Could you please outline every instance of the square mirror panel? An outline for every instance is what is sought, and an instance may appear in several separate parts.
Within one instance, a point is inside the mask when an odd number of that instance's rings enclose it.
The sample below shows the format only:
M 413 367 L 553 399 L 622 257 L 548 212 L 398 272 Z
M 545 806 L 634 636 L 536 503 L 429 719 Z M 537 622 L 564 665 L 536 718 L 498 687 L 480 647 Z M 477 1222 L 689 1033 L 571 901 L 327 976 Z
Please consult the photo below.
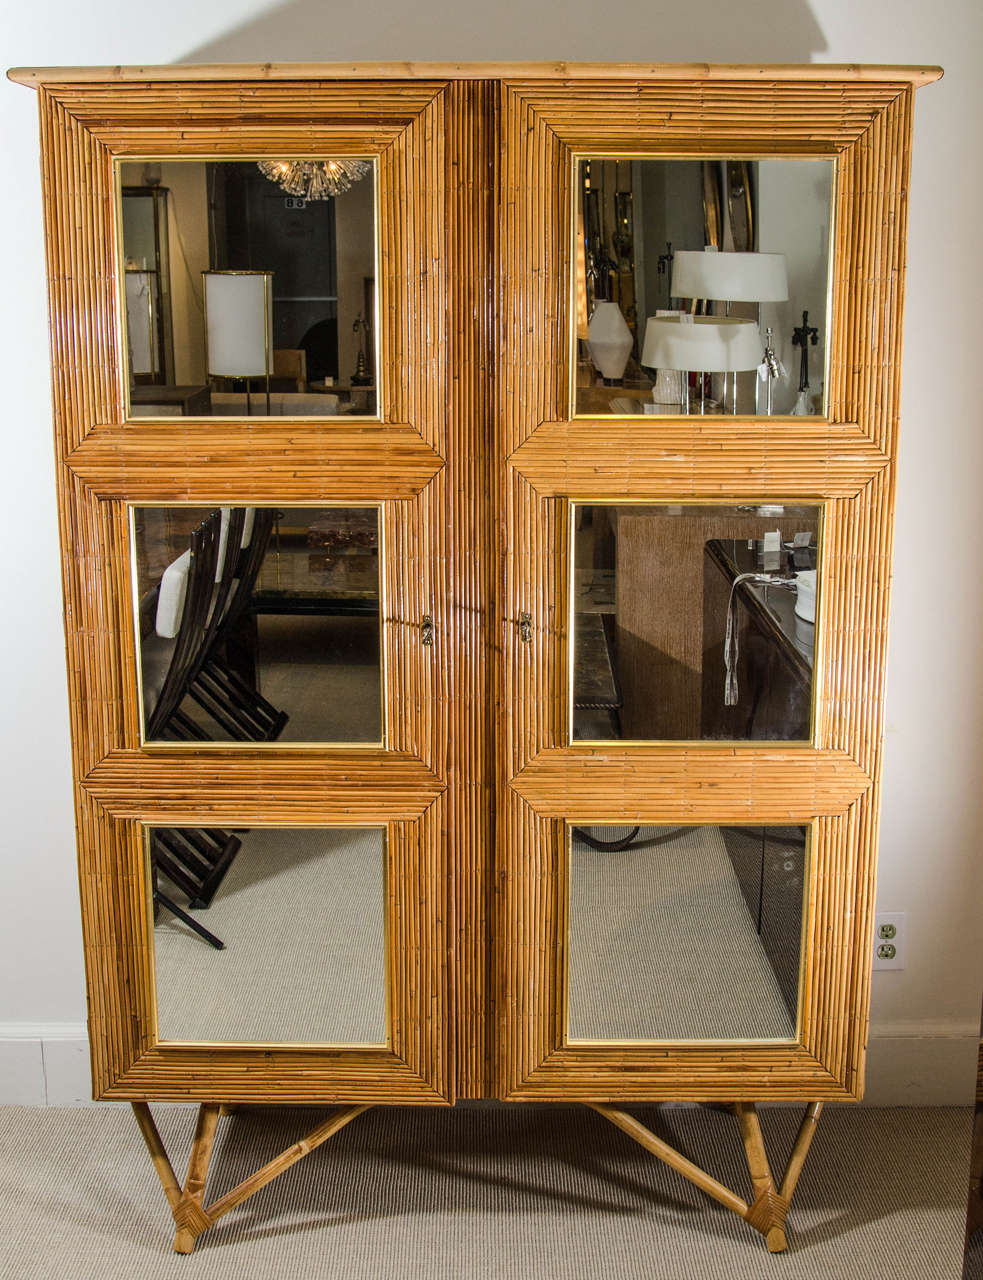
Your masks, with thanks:
M 576 415 L 686 414 L 795 415 L 824 414 L 831 283 L 831 236 L 834 178 L 832 159 L 706 157 L 701 159 L 585 157 L 576 161 L 574 249 L 574 402 Z
M 145 831 L 153 918 L 153 948 L 159 1040 L 178 1041 L 379 1045 L 387 1042 L 385 830 L 355 827 L 219 829 L 150 827 Z
M 143 741 L 149 744 L 270 744 L 381 743 L 383 738 L 380 624 L 379 513 L 378 507 L 240 507 L 140 506 L 131 508 L 134 600 Z
M 812 732 L 820 507 L 799 505 L 623 504 L 572 504 L 571 726 L 573 740 L 725 740 L 808 741 Z
M 795 1041 L 797 1036 L 808 842 L 806 826 L 594 826 L 568 828 L 566 1039 L 570 1041 Z
M 123 161 L 118 164 L 120 291 L 124 319 L 129 418 L 186 416 L 375 417 L 378 411 L 376 366 L 376 164 L 372 158 L 343 156 L 305 159 Z

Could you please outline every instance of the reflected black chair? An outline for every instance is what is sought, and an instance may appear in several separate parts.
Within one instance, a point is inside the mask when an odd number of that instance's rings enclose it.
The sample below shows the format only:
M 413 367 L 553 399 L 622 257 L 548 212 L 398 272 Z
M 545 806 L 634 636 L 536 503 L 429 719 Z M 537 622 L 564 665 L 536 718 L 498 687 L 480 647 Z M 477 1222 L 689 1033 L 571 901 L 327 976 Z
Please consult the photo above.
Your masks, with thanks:
M 152 888 L 154 917 L 155 923 L 160 909 L 164 908 L 184 923 L 194 932 L 213 947 L 219 950 L 224 949 L 224 943 L 213 933 L 198 922 L 187 912 L 160 891 L 158 881 L 158 873 L 156 865 L 152 865 Z
M 175 644 L 159 696 L 147 722 L 147 738 L 192 741 L 215 741 L 207 728 L 181 708 L 187 696 L 234 741 L 272 741 L 278 738 L 289 716 L 269 703 L 232 668 L 225 656 L 226 647 L 250 607 L 255 583 L 273 530 L 273 510 L 256 509 L 247 547 L 242 547 L 246 518 L 245 508 L 233 508 L 224 516 L 220 510 L 213 511 L 191 535 L 187 587 Z

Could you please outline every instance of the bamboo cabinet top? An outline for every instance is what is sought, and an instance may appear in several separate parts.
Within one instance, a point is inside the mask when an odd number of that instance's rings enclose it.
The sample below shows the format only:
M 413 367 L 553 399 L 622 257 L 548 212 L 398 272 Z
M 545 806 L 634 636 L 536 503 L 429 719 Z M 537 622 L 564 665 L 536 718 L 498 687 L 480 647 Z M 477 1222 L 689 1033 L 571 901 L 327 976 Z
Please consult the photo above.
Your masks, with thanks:
M 832 64 L 719 64 L 695 63 L 509 62 L 404 62 L 189 64 L 154 66 L 58 67 L 20 67 L 7 70 L 9 79 L 33 87 L 54 83 L 63 84 L 130 82 L 329 79 L 527 79 L 564 81 L 626 79 L 676 80 L 811 81 L 826 83 L 871 81 L 910 83 L 919 88 L 942 77 L 942 68 L 935 66 Z

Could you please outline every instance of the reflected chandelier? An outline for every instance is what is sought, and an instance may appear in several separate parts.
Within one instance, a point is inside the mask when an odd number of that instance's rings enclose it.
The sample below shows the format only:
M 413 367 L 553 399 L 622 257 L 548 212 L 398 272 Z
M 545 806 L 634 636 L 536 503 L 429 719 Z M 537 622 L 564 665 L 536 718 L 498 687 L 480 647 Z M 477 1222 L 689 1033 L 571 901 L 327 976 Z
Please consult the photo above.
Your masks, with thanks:
M 258 166 L 265 177 L 276 183 L 289 194 L 309 200 L 325 200 L 347 191 L 370 172 L 371 163 L 363 160 L 331 159 L 327 160 L 285 160 L 259 161 Z

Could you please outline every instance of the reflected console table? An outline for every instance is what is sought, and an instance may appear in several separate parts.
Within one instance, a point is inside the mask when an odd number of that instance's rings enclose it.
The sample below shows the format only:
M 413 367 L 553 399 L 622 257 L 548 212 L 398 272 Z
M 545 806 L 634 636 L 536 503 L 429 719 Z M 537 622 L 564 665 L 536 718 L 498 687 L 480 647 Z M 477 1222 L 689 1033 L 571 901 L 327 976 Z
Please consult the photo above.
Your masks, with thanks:
M 9 73 L 39 96 L 75 793 L 94 1097 L 130 1101 L 175 1219 L 177 1251 L 369 1107 L 482 1098 L 585 1103 L 784 1250 L 786 1217 L 824 1101 L 861 1097 L 868 1016 L 911 126 L 915 90 L 942 74 L 934 67 L 398 64 L 26 69 Z M 742 668 L 710 733 L 699 709 L 704 681 L 724 682 L 702 627 L 740 571 L 759 574 L 744 602 L 767 598 L 769 574 L 802 591 L 795 565 L 726 559 L 725 549 L 798 533 L 812 540 L 819 586 L 813 662 L 798 664 L 795 720 L 770 710 L 766 732 L 724 736 L 742 715 Z M 177 385 L 152 389 L 183 416 L 147 415 L 129 352 L 123 273 L 139 257 L 120 205 L 122 187 L 162 183 L 162 208 L 200 261 L 171 294 Z M 262 386 L 273 346 L 300 346 L 280 297 L 328 308 L 305 319 L 339 335 L 370 332 L 375 396 L 319 417 L 319 396 L 297 396 L 275 416 L 216 416 L 222 385 Z M 335 569 L 296 550 L 290 590 L 312 606 L 270 615 L 270 552 L 251 539 L 256 511 L 289 512 L 291 527 L 366 538 L 364 610 L 328 608 L 317 594 Z M 334 1106 L 310 1136 L 216 1201 L 205 1190 L 218 1119 L 248 1103 Z M 729 1105 L 746 1148 L 752 1193 L 747 1200 L 686 1159 L 631 1114 L 632 1105 L 672 1100 Z M 152 903 L 159 843 L 194 861 L 236 844 L 207 905 L 187 905 L 226 942 L 219 952 Z M 275 743 L 204 713 L 237 696 L 222 623 L 234 615 L 258 635 L 257 675 L 289 726 Z M 770 1168 L 754 1104 L 809 1099 L 785 1173 Z M 186 1180 L 176 1177 L 149 1108 L 166 1099 L 200 1106 Z M 148 737 L 150 641 L 183 702 L 175 711 L 193 741 Z M 787 368 L 809 347 L 810 395 L 776 380 L 766 413 L 754 413 L 754 364 L 773 341 Z M 247 198 L 264 236 L 246 243 L 239 213 Z M 197 278 L 232 307 L 196 305 Z M 320 246 L 295 262 L 290 243 Z

